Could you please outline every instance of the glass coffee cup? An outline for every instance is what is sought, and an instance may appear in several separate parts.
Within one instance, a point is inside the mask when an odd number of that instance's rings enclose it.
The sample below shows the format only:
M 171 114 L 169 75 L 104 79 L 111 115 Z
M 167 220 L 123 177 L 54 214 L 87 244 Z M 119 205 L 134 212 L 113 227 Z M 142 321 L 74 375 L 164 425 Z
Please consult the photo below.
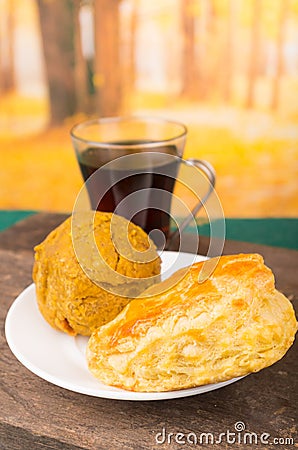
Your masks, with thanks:
M 172 196 L 176 184 L 179 179 L 179 173 L 183 165 L 191 166 L 200 172 L 209 182 L 207 191 L 203 193 L 189 215 L 184 219 L 179 228 L 180 234 L 204 204 L 214 188 L 215 182 L 215 171 L 209 162 L 199 159 L 182 159 L 187 133 L 187 127 L 181 123 L 158 118 L 144 117 L 116 117 L 89 120 L 74 126 L 71 131 L 71 138 L 90 199 L 91 209 L 101 211 L 112 212 L 125 217 L 141 227 L 152 237 L 158 247 L 168 248 L 175 234 L 170 228 Z

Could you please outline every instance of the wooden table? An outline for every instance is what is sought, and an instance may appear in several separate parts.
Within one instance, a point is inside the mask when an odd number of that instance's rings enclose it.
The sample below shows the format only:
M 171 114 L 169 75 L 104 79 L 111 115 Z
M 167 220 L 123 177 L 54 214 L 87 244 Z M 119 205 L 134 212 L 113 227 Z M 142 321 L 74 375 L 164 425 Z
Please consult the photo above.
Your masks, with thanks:
M 0 450 L 77 449 L 131 449 L 138 450 L 167 448 L 171 449 L 194 448 L 229 448 L 290 449 L 298 447 L 297 424 L 297 341 L 282 360 L 270 367 L 221 389 L 192 397 L 162 401 L 140 402 L 113 400 L 86 396 L 59 388 L 37 377 L 19 363 L 9 349 L 4 336 L 4 323 L 7 312 L 15 297 L 31 282 L 31 272 L 33 260 L 33 246 L 38 243 L 57 225 L 63 220 L 65 216 L 42 213 L 31 217 L 0 233 L 1 297 L 0 319 L 1 323 L 0 386 Z M 297 312 L 298 302 L 298 251 L 232 241 L 227 241 L 223 253 L 260 252 L 276 275 L 277 287 L 293 301 Z M 243 422 L 247 432 L 256 434 L 247 436 L 247 444 L 243 444 L 244 434 L 234 431 L 237 422 Z M 204 444 L 209 438 L 209 445 L 192 445 L 196 438 Z M 273 443 L 275 438 L 281 439 L 279 444 L 270 446 L 267 441 Z M 202 253 L 206 248 L 206 241 L 202 240 L 200 249 Z M 206 436 L 201 433 L 211 433 L 215 442 L 211 445 L 211 435 Z M 285 444 L 286 439 L 293 439 L 295 443 Z M 257 440 L 258 444 L 249 444 L 249 439 Z M 240 435 L 240 444 L 232 443 Z

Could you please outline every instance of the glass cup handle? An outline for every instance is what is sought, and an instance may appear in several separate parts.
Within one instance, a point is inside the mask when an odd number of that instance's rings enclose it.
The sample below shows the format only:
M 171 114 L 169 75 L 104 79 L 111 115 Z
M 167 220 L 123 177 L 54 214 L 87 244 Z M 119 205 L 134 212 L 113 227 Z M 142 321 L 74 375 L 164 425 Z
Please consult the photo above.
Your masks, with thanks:
M 169 251 L 170 247 L 170 244 L 174 241 L 178 234 L 180 234 L 186 228 L 196 215 L 203 206 L 211 194 L 213 192 L 216 180 L 216 173 L 214 168 L 208 161 L 199 159 L 187 159 L 182 161 L 183 163 L 190 166 L 194 166 L 201 170 L 209 181 L 209 188 L 207 192 L 204 196 L 195 206 L 191 211 L 191 212 L 182 222 L 178 229 L 173 232 L 169 237 L 167 241 L 166 247 Z

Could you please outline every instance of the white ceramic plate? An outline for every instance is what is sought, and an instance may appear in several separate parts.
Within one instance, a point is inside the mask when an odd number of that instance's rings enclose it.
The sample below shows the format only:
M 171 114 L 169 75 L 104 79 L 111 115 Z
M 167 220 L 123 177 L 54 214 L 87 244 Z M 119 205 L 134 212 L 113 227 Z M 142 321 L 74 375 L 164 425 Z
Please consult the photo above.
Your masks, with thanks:
M 12 352 L 25 367 L 38 376 L 58 386 L 72 391 L 97 397 L 126 400 L 158 400 L 184 397 L 199 394 L 223 387 L 236 381 L 242 377 L 219 383 L 206 385 L 194 388 L 167 392 L 148 393 L 132 392 L 108 386 L 101 383 L 89 372 L 85 357 L 85 351 L 88 339 L 82 336 L 72 337 L 62 332 L 54 330 L 43 318 L 38 309 L 35 294 L 35 285 L 31 284 L 16 298 L 7 315 L 5 326 L 6 339 Z M 162 260 L 162 272 L 166 278 L 177 269 L 205 259 L 205 257 L 185 253 L 163 252 L 161 256 Z

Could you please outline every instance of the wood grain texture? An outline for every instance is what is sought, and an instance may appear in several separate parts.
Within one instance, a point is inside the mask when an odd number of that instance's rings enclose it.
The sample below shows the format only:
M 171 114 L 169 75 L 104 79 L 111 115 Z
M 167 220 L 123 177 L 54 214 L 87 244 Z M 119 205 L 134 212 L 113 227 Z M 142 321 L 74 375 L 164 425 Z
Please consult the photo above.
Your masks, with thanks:
M 1 306 L 0 313 L 0 450 L 74 449 L 135 450 L 168 448 L 177 449 L 193 447 L 175 442 L 175 433 L 212 433 L 217 437 L 228 430 L 235 432 L 234 425 L 237 421 L 244 421 L 247 431 L 259 434 L 266 432 L 272 437 L 292 437 L 298 444 L 297 427 L 297 341 L 282 360 L 272 366 L 222 389 L 189 398 L 150 402 L 137 402 L 102 399 L 78 394 L 55 386 L 35 376 L 17 361 L 8 347 L 4 333 L 4 325 L 7 312 L 15 297 L 30 283 L 33 258 L 32 248 L 55 226 L 65 217 L 41 214 L 25 220 L 0 235 Z M 264 255 L 266 263 L 274 270 L 279 288 L 292 298 L 297 311 L 298 278 L 297 273 L 298 252 L 294 251 L 229 241 L 225 247 L 225 253 L 256 251 Z M 156 434 L 162 432 L 163 427 L 171 444 L 160 445 L 156 441 Z M 237 445 L 237 448 L 269 448 L 260 444 L 256 446 Z M 223 444 L 216 443 L 211 447 L 215 449 L 230 448 Z M 275 445 L 274 448 L 294 448 L 291 446 Z M 170 438 L 168 433 L 174 433 Z

